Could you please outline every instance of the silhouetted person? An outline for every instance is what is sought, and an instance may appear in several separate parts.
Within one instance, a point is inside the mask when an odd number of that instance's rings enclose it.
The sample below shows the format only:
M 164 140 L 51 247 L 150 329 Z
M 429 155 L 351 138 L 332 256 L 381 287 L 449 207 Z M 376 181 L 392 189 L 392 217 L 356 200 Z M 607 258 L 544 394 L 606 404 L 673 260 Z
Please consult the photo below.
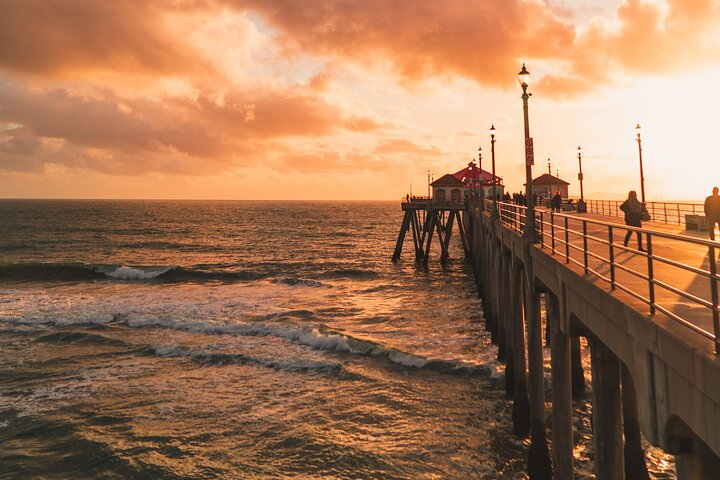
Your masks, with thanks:
M 552 210 L 559 213 L 561 211 L 562 199 L 558 191 L 552 198 Z
M 704 205 L 704 211 L 708 221 L 709 237 L 711 240 L 715 240 L 715 228 L 716 224 L 720 224 L 720 195 L 718 195 L 718 187 L 714 187 L 711 195 L 706 198 Z
M 637 195 L 636 191 L 630 191 L 627 200 L 622 203 L 619 208 L 624 212 L 626 225 L 636 227 L 643 227 L 641 222 L 642 218 L 643 204 L 637 200 Z M 636 232 L 638 243 L 638 250 L 645 252 L 642 246 L 642 237 L 641 232 L 637 231 Z M 632 234 L 632 230 L 628 230 L 624 240 L 624 246 L 628 246 L 628 242 Z

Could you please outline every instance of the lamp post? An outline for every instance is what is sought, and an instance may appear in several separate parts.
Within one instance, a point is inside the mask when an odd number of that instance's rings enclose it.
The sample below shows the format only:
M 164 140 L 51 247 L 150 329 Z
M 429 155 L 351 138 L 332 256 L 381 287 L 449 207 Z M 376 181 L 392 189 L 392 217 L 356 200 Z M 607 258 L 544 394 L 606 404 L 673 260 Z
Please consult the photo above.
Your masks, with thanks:
M 427 189 L 428 193 L 427 196 L 429 200 L 431 198 L 430 194 L 430 190 L 431 186 L 430 187 L 431 182 L 430 175 L 431 177 L 430 170 L 428 170 L 427 175 L 428 176 Z
M 481 207 L 481 209 L 484 209 L 484 194 L 483 185 L 482 162 L 482 149 L 480 145 L 478 148 L 478 175 L 476 179 L 477 182 L 476 189 L 479 185 L 479 196 Z
M 532 178 L 533 150 L 532 141 L 529 132 L 528 105 L 528 99 L 532 94 L 527 92 L 528 85 L 530 80 L 530 74 L 523 63 L 522 69 L 518 74 L 518 80 L 523 91 L 522 98 L 523 102 L 524 122 L 525 151 L 526 155 L 526 187 L 527 209 L 526 218 L 523 235 L 527 239 L 532 243 L 535 243 L 535 225 L 534 196 Z
M 493 219 L 497 219 L 497 188 L 496 174 L 495 167 L 495 151 L 494 147 L 495 141 L 495 132 L 496 130 L 493 123 L 490 128 L 491 142 L 492 171 L 492 188 L 493 208 L 492 215 Z
M 581 152 L 581 146 L 578 146 L 578 153 L 579 169 L 578 178 L 580 185 L 580 199 L 578 202 L 577 209 L 578 213 L 586 213 L 587 211 L 586 205 L 584 200 L 583 183 L 582 161 Z
M 635 128 L 637 133 L 637 137 L 639 157 L 640 172 L 641 194 L 641 200 L 644 205 L 645 203 L 644 176 L 643 171 L 642 150 L 641 143 L 641 127 L 638 123 Z

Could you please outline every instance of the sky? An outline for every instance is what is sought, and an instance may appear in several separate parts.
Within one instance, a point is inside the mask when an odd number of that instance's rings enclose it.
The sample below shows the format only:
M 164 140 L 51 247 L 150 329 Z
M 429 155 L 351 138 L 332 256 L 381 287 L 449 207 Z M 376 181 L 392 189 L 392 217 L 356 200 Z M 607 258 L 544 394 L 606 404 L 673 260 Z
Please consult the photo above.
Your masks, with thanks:
M 520 191 L 525 180 L 522 99 L 516 76 L 524 62 L 531 74 L 529 120 L 535 155 L 534 177 L 550 170 L 570 183 L 570 195 L 579 195 L 577 148 L 581 145 L 585 198 L 617 199 L 640 187 L 636 124 L 640 123 L 647 200 L 702 200 L 720 180 L 719 121 L 720 0 L 113 0 L 0 0 L 0 198 L 116 198 L 334 200 L 398 200 L 407 193 L 426 194 L 428 170 L 434 178 L 462 169 L 482 151 L 482 168 L 490 170 L 490 126 L 496 126 L 496 170 L 509 191 Z

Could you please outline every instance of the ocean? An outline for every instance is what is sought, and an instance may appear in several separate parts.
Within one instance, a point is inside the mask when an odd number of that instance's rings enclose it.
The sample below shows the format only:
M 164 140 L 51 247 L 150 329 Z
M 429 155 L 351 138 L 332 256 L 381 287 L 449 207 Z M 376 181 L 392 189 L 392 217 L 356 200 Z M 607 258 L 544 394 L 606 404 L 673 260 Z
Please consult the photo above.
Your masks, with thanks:
M 486 330 L 472 274 L 456 241 L 451 246 L 451 262 L 440 266 L 437 253 L 426 270 L 415 264 L 411 245 L 396 265 L 390 261 L 402 217 L 399 202 L 88 201 L 0 200 L 0 479 L 247 479 L 304 478 L 361 479 L 524 478 L 528 442 L 514 438 L 510 422 L 511 403 L 503 392 L 503 371 Z M 578 478 L 592 478 L 587 400 L 578 415 Z M 656 478 L 673 478 L 663 456 L 650 462 Z

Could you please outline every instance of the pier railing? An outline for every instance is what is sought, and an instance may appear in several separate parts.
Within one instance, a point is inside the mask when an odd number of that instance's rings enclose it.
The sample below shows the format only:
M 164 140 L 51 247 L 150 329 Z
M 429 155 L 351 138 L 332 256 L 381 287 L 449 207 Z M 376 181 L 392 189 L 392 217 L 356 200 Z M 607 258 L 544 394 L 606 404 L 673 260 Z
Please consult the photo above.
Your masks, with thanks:
M 652 319 L 658 312 L 681 325 L 713 342 L 716 355 L 720 352 L 720 308 L 718 294 L 718 282 L 717 257 L 720 252 L 720 242 L 639 228 L 572 215 L 536 210 L 536 237 L 541 247 L 549 250 L 562 261 L 582 268 L 586 275 L 591 275 L 609 285 L 611 291 L 619 290 L 647 305 Z M 502 202 L 498 206 L 498 222 L 522 235 L 526 217 L 526 207 Z M 636 245 L 641 237 L 644 249 L 625 246 L 624 237 L 629 232 L 631 245 Z M 490 216 L 491 208 L 484 208 L 485 215 Z
M 685 223 L 685 215 L 704 215 L 704 205 L 699 203 L 654 202 L 647 202 L 646 206 L 652 220 L 669 224 L 676 224 L 681 225 Z M 587 212 L 601 215 L 621 217 L 625 214 L 618 208 L 625 200 L 585 200 L 587 207 Z

